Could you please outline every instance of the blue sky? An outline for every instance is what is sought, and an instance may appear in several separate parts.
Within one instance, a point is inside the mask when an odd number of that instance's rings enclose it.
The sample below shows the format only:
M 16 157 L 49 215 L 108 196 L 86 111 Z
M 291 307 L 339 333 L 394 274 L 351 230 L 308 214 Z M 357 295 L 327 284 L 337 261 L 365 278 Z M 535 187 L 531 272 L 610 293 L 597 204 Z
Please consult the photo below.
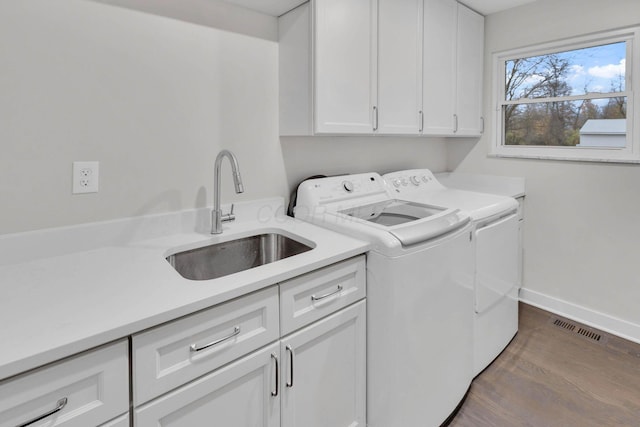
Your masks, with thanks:
M 572 95 L 580 95 L 585 93 L 585 87 L 588 92 L 599 92 L 606 93 L 611 92 L 612 84 L 616 91 L 620 84 L 620 77 L 625 75 L 626 42 L 616 43 L 559 53 L 560 57 L 569 61 L 570 65 L 570 70 L 565 81 L 572 87 Z M 534 84 L 541 80 L 541 76 L 533 75 L 527 79 L 523 88 Z M 507 67 L 509 70 L 511 61 L 507 61 Z M 624 78 L 621 82 L 624 86 Z
M 583 49 L 569 52 L 561 55 L 570 61 L 571 65 L 571 72 L 566 81 L 573 87 L 573 94 L 583 94 L 585 86 L 589 92 L 611 92 L 612 83 L 616 89 L 620 83 L 620 76 L 625 76 L 625 65 L 626 47 L 624 42 Z M 624 78 L 621 83 L 624 85 Z

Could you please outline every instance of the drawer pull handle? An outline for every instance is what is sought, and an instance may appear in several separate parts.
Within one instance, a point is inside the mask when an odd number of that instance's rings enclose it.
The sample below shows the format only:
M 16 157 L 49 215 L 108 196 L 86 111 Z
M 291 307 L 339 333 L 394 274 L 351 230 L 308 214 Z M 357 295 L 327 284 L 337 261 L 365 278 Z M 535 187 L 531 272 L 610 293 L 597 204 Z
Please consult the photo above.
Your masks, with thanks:
M 343 286 L 342 285 L 338 285 L 336 290 L 332 292 L 319 296 L 312 295 L 311 298 L 311 299 L 313 302 L 321 300 L 327 298 L 331 296 L 339 293 L 343 290 Z
M 235 326 L 233 332 L 227 336 L 224 337 L 207 344 L 201 347 L 199 347 L 195 344 L 190 345 L 190 350 L 193 352 L 198 352 L 216 345 L 228 340 L 240 334 L 240 328 L 239 326 Z
M 294 359 L 294 353 L 293 349 L 290 345 L 286 345 L 286 350 L 289 354 L 289 378 L 287 382 L 286 381 L 286 386 L 289 388 L 293 387 Z
M 67 405 L 68 399 L 65 397 L 58 400 L 55 408 L 52 410 L 46 413 L 26 422 L 17 426 L 18 427 L 25 427 L 33 424 L 58 412 L 60 411 Z
M 275 397 L 278 396 L 279 388 L 279 369 L 278 358 L 276 354 L 272 353 L 271 356 L 275 363 L 275 390 L 271 392 L 271 396 Z

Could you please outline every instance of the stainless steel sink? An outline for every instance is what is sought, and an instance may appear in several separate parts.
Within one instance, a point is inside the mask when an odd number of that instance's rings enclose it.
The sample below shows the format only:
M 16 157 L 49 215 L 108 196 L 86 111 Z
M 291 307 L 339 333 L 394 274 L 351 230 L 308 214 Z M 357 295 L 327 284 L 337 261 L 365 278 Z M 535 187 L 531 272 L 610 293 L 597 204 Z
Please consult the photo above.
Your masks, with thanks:
M 243 271 L 309 251 L 312 247 L 281 234 L 273 233 L 266 233 L 224 242 L 181 252 L 171 255 L 166 258 L 179 274 L 188 279 L 195 280 L 208 280 Z

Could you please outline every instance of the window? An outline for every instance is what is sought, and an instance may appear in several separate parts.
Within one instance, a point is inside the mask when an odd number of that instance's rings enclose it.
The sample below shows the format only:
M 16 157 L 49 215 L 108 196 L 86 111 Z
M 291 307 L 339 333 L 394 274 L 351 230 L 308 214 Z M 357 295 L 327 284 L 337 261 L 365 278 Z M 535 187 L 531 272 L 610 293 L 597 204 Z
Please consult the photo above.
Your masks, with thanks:
M 633 109 L 635 80 L 631 71 L 640 55 L 636 54 L 640 42 L 636 42 L 636 28 L 528 48 L 494 54 L 495 138 L 492 154 L 498 156 L 574 160 L 640 162 L 640 152 L 637 139 L 632 137 L 633 125 L 636 120 Z

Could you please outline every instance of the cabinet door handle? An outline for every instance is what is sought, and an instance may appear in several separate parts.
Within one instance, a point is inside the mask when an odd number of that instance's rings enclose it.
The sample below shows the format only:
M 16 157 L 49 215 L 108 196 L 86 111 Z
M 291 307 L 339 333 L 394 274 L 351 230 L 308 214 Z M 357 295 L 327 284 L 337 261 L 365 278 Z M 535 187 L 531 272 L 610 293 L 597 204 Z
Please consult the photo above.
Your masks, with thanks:
M 192 352 L 198 352 L 216 345 L 228 340 L 240 334 L 240 326 L 235 326 L 234 331 L 230 334 L 224 337 L 209 343 L 201 347 L 199 347 L 195 344 L 193 344 L 189 347 Z
M 424 124 L 424 116 L 423 111 L 419 111 L 419 132 L 423 132 Z
M 278 396 L 279 390 L 279 367 L 278 358 L 276 354 L 272 353 L 271 357 L 275 364 L 275 390 L 271 391 L 271 396 L 275 397 Z
M 481 133 L 482 135 L 485 131 L 485 121 L 484 117 L 481 116 L 480 118 L 481 120 Z
M 26 427 L 35 423 L 56 413 L 60 411 L 67 405 L 68 401 L 67 396 L 58 400 L 54 409 L 48 412 L 30 420 L 17 426 L 18 427 Z
M 286 383 L 286 386 L 290 388 L 293 387 L 294 364 L 294 352 L 291 346 L 287 344 L 286 349 L 286 350 L 289 354 L 289 378 Z
M 456 114 L 454 114 L 454 133 L 457 133 L 458 129 L 458 115 Z
M 336 290 L 323 295 L 318 296 L 312 295 L 311 298 L 312 302 L 320 301 L 321 300 L 327 298 L 331 296 L 339 293 L 343 290 L 343 286 L 342 285 L 338 285 Z
M 377 131 L 378 129 L 378 111 L 376 106 L 373 106 L 373 116 L 374 122 L 373 131 Z

